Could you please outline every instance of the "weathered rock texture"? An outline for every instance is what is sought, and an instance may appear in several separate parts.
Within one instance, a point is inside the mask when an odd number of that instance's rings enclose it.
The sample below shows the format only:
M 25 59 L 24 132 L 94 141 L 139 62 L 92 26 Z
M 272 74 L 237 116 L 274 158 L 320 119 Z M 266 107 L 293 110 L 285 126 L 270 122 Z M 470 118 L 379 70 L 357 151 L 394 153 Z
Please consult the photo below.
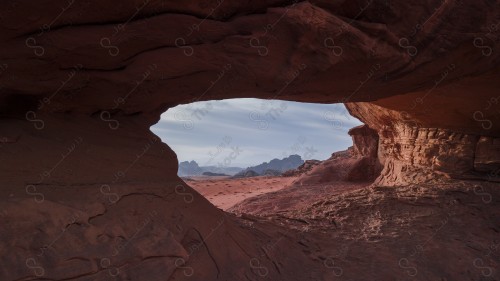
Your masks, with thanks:
M 366 125 L 362 125 L 351 129 L 347 132 L 351 135 L 353 142 L 353 146 L 344 151 L 336 152 L 328 159 L 324 161 L 319 161 L 309 165 L 302 166 L 295 170 L 290 172 L 290 175 L 299 176 L 292 185 L 308 185 L 329 183 L 334 181 L 361 182 L 372 182 L 380 176 L 383 167 L 379 158 L 379 137 L 376 131 L 370 128 Z
M 384 165 L 384 169 L 376 184 L 381 185 L 397 185 L 433 181 L 438 181 L 444 178 L 475 179 L 494 181 L 499 181 L 498 174 L 499 163 L 498 152 L 498 143 L 500 139 L 481 135 L 477 133 L 469 133 L 443 128 L 434 128 L 421 124 L 417 124 L 415 120 L 408 121 L 401 113 L 372 104 L 364 103 L 347 104 L 350 111 L 378 131 L 380 138 L 377 156 Z
M 498 236 L 500 211 L 498 197 L 498 184 L 480 182 L 454 183 L 446 185 L 424 184 L 405 187 L 382 187 L 368 188 L 361 184 L 343 183 L 312 185 L 307 188 L 296 186 L 250 198 L 231 208 L 233 212 L 258 215 L 261 220 L 275 221 L 307 233 L 315 232 L 315 239 L 311 239 L 311 235 L 306 235 L 298 242 L 298 246 L 324 262 L 331 271 L 322 278 L 308 280 L 369 280 L 375 276 L 377 280 L 496 280 L 499 275 L 500 242 Z M 310 248 L 310 242 L 316 246 Z M 318 269 L 314 268 L 310 272 L 314 272 Z
M 498 21 L 500 14 L 497 1 L 456 0 L 382 1 L 206 1 L 46 1 L 5 1 L 0 4 L 0 129 L 2 238 L 0 242 L 0 280 L 108 280 L 113 277 L 119 280 L 257 280 L 264 277 L 270 280 L 330 280 L 332 271 L 321 259 L 311 258 L 295 247 L 293 235 L 273 224 L 259 223 L 253 228 L 213 207 L 177 177 L 177 160 L 175 154 L 148 130 L 165 110 L 178 104 L 201 100 L 244 97 L 271 98 L 324 103 L 343 102 L 379 135 L 378 159 L 385 167 L 377 183 L 393 185 L 434 179 L 435 174 L 457 178 L 473 177 L 488 180 L 497 176 L 500 127 L 498 107 L 499 70 Z M 382 266 L 374 265 L 370 278 L 387 279 Z M 476 281 L 482 273 L 473 268 L 462 276 Z M 295 270 L 301 267 L 314 271 Z
M 286 177 L 292 177 L 297 176 L 310 171 L 316 166 L 322 163 L 322 161 L 318 160 L 305 160 L 304 163 L 295 169 L 292 169 L 284 172 L 281 176 Z

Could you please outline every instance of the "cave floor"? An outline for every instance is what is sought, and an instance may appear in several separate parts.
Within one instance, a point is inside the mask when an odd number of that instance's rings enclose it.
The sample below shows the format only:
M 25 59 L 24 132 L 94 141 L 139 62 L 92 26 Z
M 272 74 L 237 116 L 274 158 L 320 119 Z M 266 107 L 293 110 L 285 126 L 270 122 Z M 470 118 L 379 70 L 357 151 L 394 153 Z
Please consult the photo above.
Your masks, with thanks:
M 277 187 L 264 191 L 260 189 L 245 196 L 226 210 L 235 214 L 237 223 L 250 232 L 268 233 L 272 240 L 260 248 L 270 257 L 286 255 L 283 249 L 292 248 L 300 250 L 303 256 L 297 259 L 320 265 L 310 268 L 310 280 L 368 280 L 374 277 L 378 280 L 477 280 L 498 280 L 500 274 L 498 270 L 500 258 L 500 191 L 499 184 L 475 181 L 459 181 L 399 187 L 376 187 L 366 183 L 331 182 L 319 185 L 298 185 L 282 186 L 294 180 L 277 178 L 252 179 L 253 183 L 277 184 Z M 228 186 L 229 179 L 222 179 L 218 185 L 218 180 L 210 180 L 211 188 L 224 187 L 224 194 L 209 193 L 209 200 L 223 199 L 231 187 L 236 197 L 248 187 L 236 191 L 236 186 Z

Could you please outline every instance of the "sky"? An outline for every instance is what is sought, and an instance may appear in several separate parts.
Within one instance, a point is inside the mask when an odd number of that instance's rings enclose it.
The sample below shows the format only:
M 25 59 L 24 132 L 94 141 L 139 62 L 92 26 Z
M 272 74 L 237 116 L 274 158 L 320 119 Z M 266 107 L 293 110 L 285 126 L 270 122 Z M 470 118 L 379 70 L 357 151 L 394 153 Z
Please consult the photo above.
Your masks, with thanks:
M 201 166 L 247 167 L 270 161 L 275 158 L 283 158 L 293 154 L 299 154 L 304 160 L 313 159 L 323 160 L 330 157 L 333 152 L 344 150 L 353 144 L 351 138 L 347 133 L 348 129 L 362 124 L 359 120 L 349 115 L 343 104 L 317 104 L 293 102 L 277 100 L 243 99 L 225 99 L 227 100 L 198 102 L 172 108 L 162 114 L 161 120 L 150 129 L 173 149 L 177 155 L 179 162 L 194 160 Z

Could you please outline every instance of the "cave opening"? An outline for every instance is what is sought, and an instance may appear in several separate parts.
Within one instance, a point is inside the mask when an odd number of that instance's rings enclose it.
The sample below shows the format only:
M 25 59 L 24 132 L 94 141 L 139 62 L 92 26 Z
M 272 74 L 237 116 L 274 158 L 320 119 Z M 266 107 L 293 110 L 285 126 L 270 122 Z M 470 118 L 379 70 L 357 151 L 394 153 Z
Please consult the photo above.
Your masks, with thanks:
M 241 207 L 256 200 L 275 202 L 282 197 L 275 192 L 285 189 L 300 188 L 304 186 L 316 186 L 316 191 L 332 193 L 335 189 L 349 188 L 367 185 L 372 179 L 361 178 L 355 173 L 366 173 L 366 165 L 353 158 L 353 134 L 362 129 L 362 122 L 350 115 L 344 104 L 326 104 L 304 103 L 281 100 L 267 100 L 250 98 L 203 101 L 180 105 L 170 109 L 162 115 L 160 121 L 150 129 L 174 150 L 178 159 L 178 176 L 216 206 L 224 210 L 251 212 Z M 309 196 L 296 189 L 294 192 L 281 192 L 287 201 L 294 200 L 304 201 L 304 196 Z M 352 170 L 353 163 L 363 167 Z M 308 194 L 315 197 L 320 194 Z

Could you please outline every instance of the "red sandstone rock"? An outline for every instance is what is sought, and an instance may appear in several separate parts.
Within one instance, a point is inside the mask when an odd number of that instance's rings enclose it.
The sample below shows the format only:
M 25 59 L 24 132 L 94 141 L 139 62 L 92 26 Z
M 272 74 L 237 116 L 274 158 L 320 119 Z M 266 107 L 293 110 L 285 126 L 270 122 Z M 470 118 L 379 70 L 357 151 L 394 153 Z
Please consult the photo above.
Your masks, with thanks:
M 498 138 L 486 137 L 471 133 L 458 132 L 443 128 L 427 128 L 413 120 L 408 120 L 407 114 L 384 108 L 374 104 L 364 103 L 352 103 L 347 105 L 350 112 L 378 131 L 380 139 L 378 147 L 378 157 L 380 161 L 384 165 L 384 169 L 376 184 L 383 185 L 397 185 L 433 181 L 443 178 L 460 178 L 494 180 L 499 180 L 496 175 L 492 176 L 498 169 L 496 162 L 498 152 L 493 143 L 497 142 Z M 485 151 L 489 151 L 489 158 L 485 158 Z
M 342 181 L 373 182 L 380 174 L 382 167 L 378 158 L 378 136 L 376 131 L 365 125 L 362 125 L 348 130 L 353 140 L 353 146 L 347 150 L 333 153 L 329 159 L 316 164 L 308 169 L 298 169 L 296 173 L 300 175 L 294 183 L 296 185 L 303 185 L 320 184 L 335 181 Z
M 322 162 L 323 161 L 315 160 L 306 160 L 304 163 L 295 169 L 289 170 L 284 172 L 281 176 L 286 177 L 293 177 L 301 174 L 306 173 L 310 171 L 316 166 Z
M 491 181 L 498 179 L 498 139 L 500 132 L 498 105 L 499 72 L 498 5 L 493 1 L 460 0 L 438 1 L 315 1 L 301 2 L 279 1 L 74 1 L 51 0 L 38 2 L 5 1 L 0 4 L 0 131 L 1 181 L 0 280 L 9 280 L 163 280 L 331 280 L 342 275 L 349 279 L 477 280 L 497 276 L 498 216 L 497 184 L 490 189 L 470 187 L 464 196 L 446 189 L 402 188 L 396 186 L 463 178 Z M 333 217 L 353 229 L 345 240 L 295 230 L 253 218 L 239 219 L 216 208 L 177 177 L 177 160 L 175 154 L 148 130 L 165 110 L 182 102 L 241 97 L 273 98 L 322 103 L 346 102 L 351 112 L 379 134 L 377 160 L 385 166 L 375 185 L 393 185 L 395 190 L 361 191 L 347 201 L 335 201 L 330 211 L 322 204 L 311 206 L 305 215 L 333 213 Z M 440 225 L 432 215 L 459 203 L 449 233 L 433 235 Z M 357 153 L 373 153 L 373 139 L 360 134 Z M 402 212 L 393 204 L 411 197 L 423 203 Z M 339 178 L 325 169 L 318 174 L 326 181 Z M 344 160 L 354 167 L 367 167 L 358 158 Z M 416 246 L 424 244 L 417 256 L 409 257 Z M 409 245 L 417 231 L 421 244 Z M 341 245 L 350 245 L 345 254 L 339 254 Z

